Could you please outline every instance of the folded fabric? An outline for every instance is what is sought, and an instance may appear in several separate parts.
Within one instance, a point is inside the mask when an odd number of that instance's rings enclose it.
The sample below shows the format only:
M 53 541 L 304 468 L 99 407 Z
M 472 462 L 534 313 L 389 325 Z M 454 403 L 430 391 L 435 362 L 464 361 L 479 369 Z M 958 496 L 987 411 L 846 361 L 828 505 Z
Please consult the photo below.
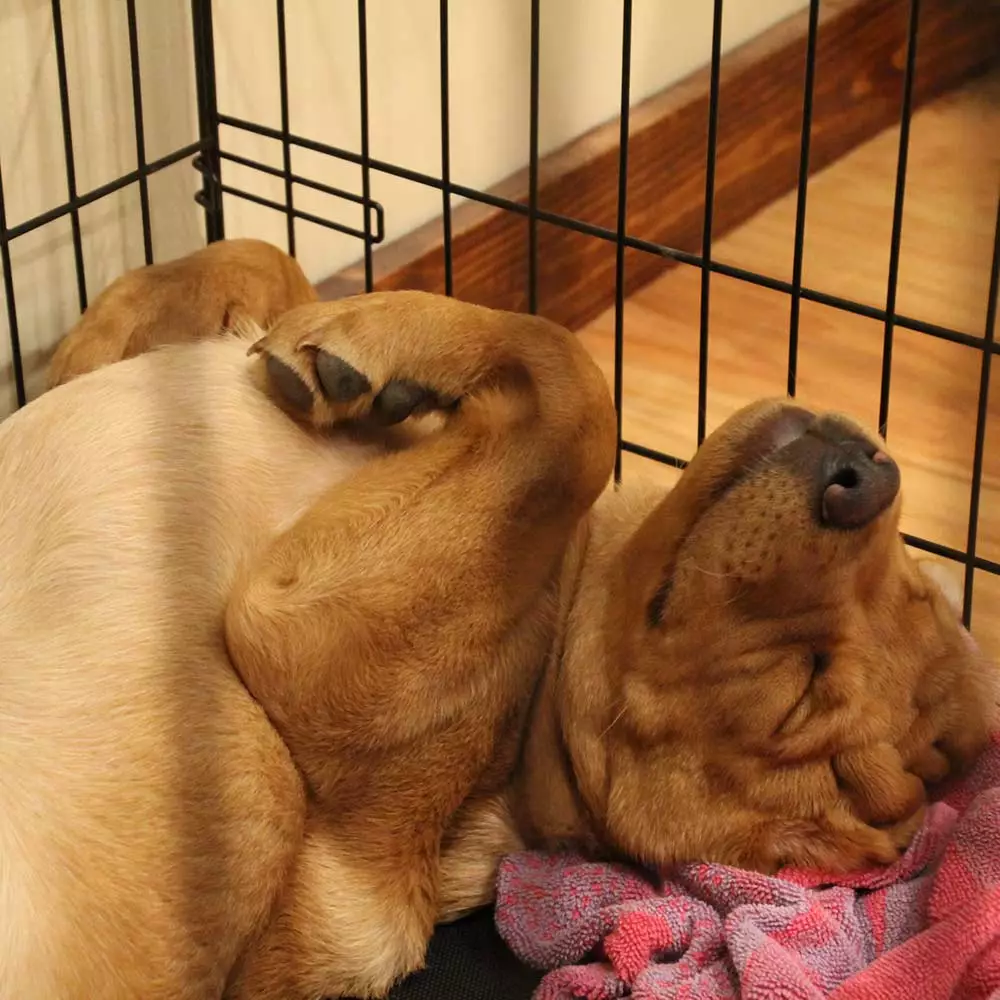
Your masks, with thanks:
M 548 971 L 534 995 L 537 1000 L 632 998 L 647 1000 L 821 1000 L 1000 1000 L 1000 732 L 973 771 L 944 801 L 935 804 L 905 855 L 894 866 L 843 877 L 787 869 L 773 877 L 715 864 L 686 865 L 661 880 L 625 866 L 593 863 L 571 854 L 520 853 L 503 860 L 499 876 L 496 921 L 501 936 L 524 963 Z

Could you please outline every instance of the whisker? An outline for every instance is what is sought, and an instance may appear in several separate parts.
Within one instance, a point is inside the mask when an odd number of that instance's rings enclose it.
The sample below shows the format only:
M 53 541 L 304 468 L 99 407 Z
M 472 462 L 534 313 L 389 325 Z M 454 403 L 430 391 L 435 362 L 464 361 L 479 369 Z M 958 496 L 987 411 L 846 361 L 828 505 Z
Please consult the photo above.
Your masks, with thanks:
M 690 556 L 682 561 L 679 565 L 689 568 L 709 577 L 720 579 L 736 579 L 739 575 L 734 572 L 725 572 L 709 570 L 695 563 L 694 563 Z
M 609 724 L 600 734 L 598 738 L 599 741 L 604 738 L 623 716 L 626 710 L 624 703 L 618 713 Z

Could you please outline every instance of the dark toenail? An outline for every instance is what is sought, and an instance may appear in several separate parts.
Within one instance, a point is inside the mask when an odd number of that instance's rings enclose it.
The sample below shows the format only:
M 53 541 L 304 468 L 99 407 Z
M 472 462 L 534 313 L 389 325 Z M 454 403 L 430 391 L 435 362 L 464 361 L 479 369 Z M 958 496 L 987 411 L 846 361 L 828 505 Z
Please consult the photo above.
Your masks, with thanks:
M 306 383 L 291 367 L 272 355 L 267 355 L 266 362 L 266 371 L 273 385 L 284 399 L 296 409 L 303 412 L 311 410 L 313 403 L 313 395 Z
M 319 351 L 316 360 L 316 370 L 318 379 L 325 394 L 332 401 L 338 403 L 350 402 L 371 390 L 371 384 L 366 376 L 338 356 Z
M 389 381 L 375 399 L 372 408 L 372 418 L 379 423 L 386 425 L 399 423 L 411 415 L 418 406 L 427 402 L 430 394 L 427 388 L 409 380 L 401 379 Z

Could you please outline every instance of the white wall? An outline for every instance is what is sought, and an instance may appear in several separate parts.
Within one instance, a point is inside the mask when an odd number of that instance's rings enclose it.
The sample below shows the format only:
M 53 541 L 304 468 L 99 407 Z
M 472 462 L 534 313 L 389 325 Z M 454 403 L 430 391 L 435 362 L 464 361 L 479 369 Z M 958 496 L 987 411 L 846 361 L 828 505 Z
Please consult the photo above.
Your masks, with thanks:
M 474 187 L 489 186 L 526 164 L 528 152 L 529 0 L 451 0 L 450 29 L 452 179 Z M 0 0 L 0 27 L 6 59 L 0 67 L 0 149 L 9 226 L 65 201 L 66 184 L 50 3 L 46 0 Z M 368 0 L 368 29 L 371 155 L 433 175 L 440 172 L 440 129 L 438 0 Z M 69 0 L 63 3 L 78 191 L 85 192 L 136 167 L 125 0 Z M 541 16 L 540 148 L 543 154 L 617 114 L 620 88 L 621 0 L 543 0 Z M 292 131 L 335 145 L 358 151 L 360 120 L 356 3 L 351 0 L 286 0 Z M 137 0 L 148 160 L 156 159 L 197 137 L 189 0 Z M 64 219 L 13 242 L 12 252 L 22 348 L 33 393 L 52 345 L 79 314 L 69 219 Z M 280 125 L 274 0 L 215 0 L 215 31 L 220 111 L 275 127 Z M 712 5 L 706 0 L 634 0 L 632 98 L 638 102 L 706 63 L 710 47 Z M 138 192 L 134 186 L 81 211 L 89 297 L 124 270 L 143 263 Z M 187 252 L 203 242 L 202 216 L 192 200 L 199 178 L 185 160 L 150 179 L 154 245 L 160 260 Z M 375 172 L 371 192 L 384 206 L 389 240 L 440 214 L 440 192 Z M 322 279 L 361 255 L 358 241 L 300 221 L 297 225 L 299 259 L 312 279 Z M 805 0 L 729 0 L 725 7 L 723 46 L 728 50 L 805 5 Z M 226 235 L 255 235 L 285 245 L 284 217 L 248 202 L 226 198 Z M 296 148 L 294 171 L 360 193 L 360 168 Z M 348 202 L 297 188 L 298 207 L 360 227 L 361 210 Z M 280 145 L 239 131 L 223 129 L 222 147 L 281 167 Z M 282 181 L 226 163 L 225 181 L 282 202 Z M 0 345 L 0 415 L 14 404 L 5 310 Z

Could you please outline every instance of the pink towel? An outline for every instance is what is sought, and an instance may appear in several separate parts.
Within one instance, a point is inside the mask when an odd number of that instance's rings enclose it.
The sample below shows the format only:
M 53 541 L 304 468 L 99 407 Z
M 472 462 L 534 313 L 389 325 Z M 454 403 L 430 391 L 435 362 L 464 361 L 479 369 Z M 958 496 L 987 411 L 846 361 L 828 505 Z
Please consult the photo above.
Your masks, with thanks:
M 904 857 L 890 868 L 837 878 L 788 869 L 772 877 L 714 864 L 686 865 L 658 882 L 624 866 L 589 863 L 577 856 L 526 852 L 504 859 L 499 876 L 496 922 L 504 940 L 525 963 L 548 971 L 535 994 L 536 1000 L 633 997 L 648 1000 L 726 1000 L 741 997 L 757 1000 L 1000 1000 L 1000 732 L 969 777 L 942 802 L 935 804 Z

